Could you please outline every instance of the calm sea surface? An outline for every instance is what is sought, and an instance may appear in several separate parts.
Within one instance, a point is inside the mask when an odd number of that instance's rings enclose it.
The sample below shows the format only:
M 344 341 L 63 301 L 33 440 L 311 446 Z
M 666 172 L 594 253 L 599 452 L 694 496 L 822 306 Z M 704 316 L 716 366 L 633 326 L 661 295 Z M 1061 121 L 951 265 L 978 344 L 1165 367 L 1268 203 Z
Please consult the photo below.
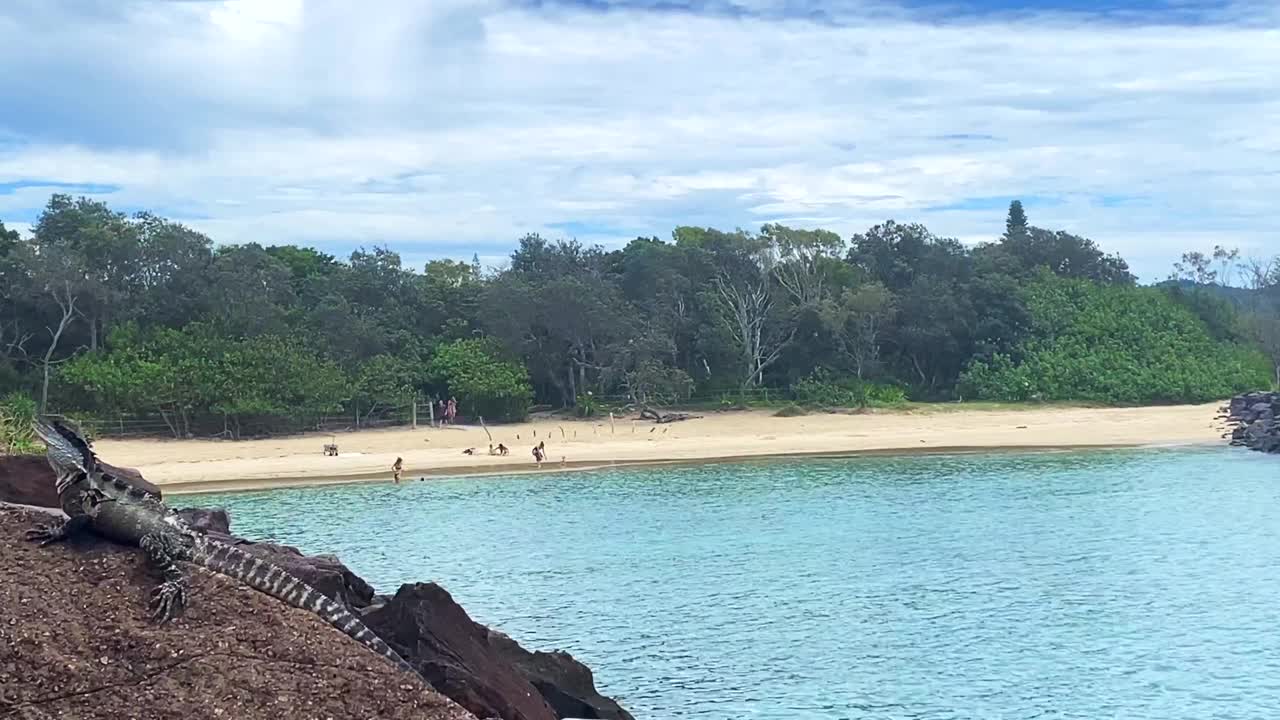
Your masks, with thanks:
M 415 580 L 439 581 L 479 621 L 496 626 L 532 649 L 565 648 L 594 669 L 601 692 L 615 696 L 639 718 L 922 719 L 1136 718 L 1206 720 L 1280 718 L 1280 459 L 1222 448 L 1020 455 L 930 456 L 713 465 L 303 489 L 186 497 L 179 504 L 222 505 L 231 510 L 236 533 L 338 555 L 383 593 Z

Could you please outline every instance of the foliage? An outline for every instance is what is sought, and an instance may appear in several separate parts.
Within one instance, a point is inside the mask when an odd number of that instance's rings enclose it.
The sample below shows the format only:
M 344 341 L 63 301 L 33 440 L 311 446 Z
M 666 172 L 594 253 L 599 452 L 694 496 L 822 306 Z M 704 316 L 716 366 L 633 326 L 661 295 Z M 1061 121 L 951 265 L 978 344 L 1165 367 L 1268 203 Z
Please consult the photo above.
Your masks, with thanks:
M 1202 287 L 1185 288 L 1178 285 L 1167 285 L 1162 288 L 1174 301 L 1184 306 L 1201 320 L 1210 336 L 1216 341 L 1236 343 L 1248 340 L 1249 330 L 1242 316 L 1232 302 L 1220 294 L 1215 294 Z
M 215 415 L 224 420 L 221 429 L 237 437 L 247 428 L 259 431 L 287 418 L 314 418 L 339 412 L 349 397 L 347 380 L 338 366 L 286 338 L 270 335 L 230 341 L 204 326 L 191 326 L 181 331 L 163 329 L 146 338 L 128 328 L 112 334 L 111 350 L 80 355 L 60 372 L 64 384 L 93 398 L 93 410 L 115 413 L 153 410 L 162 414 L 177 437 L 214 428 L 197 424 Z
M 456 340 L 441 346 L 436 351 L 429 365 L 428 374 L 432 382 L 446 389 L 448 395 L 457 397 L 462 414 L 468 417 L 484 417 L 493 421 L 517 421 L 526 418 L 533 399 L 533 393 L 526 370 L 518 364 L 502 358 L 499 345 L 490 340 L 482 339 Z
M 402 406 L 412 402 L 418 391 L 428 380 L 425 364 L 415 357 L 406 358 L 382 353 L 367 360 L 359 370 L 354 383 L 355 398 L 368 415 L 379 408 Z
M 387 247 L 360 248 L 343 258 L 297 245 L 221 245 L 191 228 L 145 212 L 126 215 L 95 199 L 53 195 L 27 238 L 0 226 L 0 392 L 24 390 L 60 413 L 112 419 L 159 415 L 175 436 L 297 431 L 331 417 L 359 421 L 407 403 L 414 395 L 457 395 L 464 413 L 495 420 L 523 417 L 533 402 L 568 408 L 585 417 L 602 411 L 597 398 L 624 395 L 639 403 L 670 404 L 723 394 L 725 407 L 736 407 L 759 389 L 817 405 L 851 406 L 963 397 L 1048 397 L 1119 402 L 1191 400 L 1257 380 L 1262 351 L 1272 360 L 1266 374 L 1280 382 L 1280 262 L 1242 261 L 1234 249 L 1186 253 L 1173 286 L 1139 291 L 1125 261 L 1080 235 L 1034 226 L 1020 202 L 1011 203 L 1003 236 L 973 248 L 920 225 L 887 220 L 852 236 L 771 223 L 753 231 L 679 226 L 667 238 L 641 237 L 616 250 L 527 234 L 502 270 L 482 271 L 478 261 L 434 260 L 413 269 Z M 1112 311 L 1141 317 L 1106 323 L 1098 318 Z M 1082 313 L 1074 303 L 1087 301 L 1107 309 Z M 1248 287 L 1223 286 L 1240 277 Z
M 905 392 L 899 387 L 893 385 L 871 382 L 852 377 L 843 378 L 834 376 L 828 371 L 820 368 L 807 377 L 794 384 L 792 388 L 793 395 L 799 404 L 812 407 L 844 407 L 893 406 L 906 402 Z
M 0 455 L 15 455 L 40 453 L 42 446 L 35 434 L 33 427 L 37 409 L 36 402 L 28 396 L 20 393 L 12 393 L 0 399 Z
M 647 359 L 642 361 L 632 370 L 626 373 L 624 383 L 630 397 L 636 402 L 643 404 L 673 404 L 689 398 L 694 388 L 695 383 L 688 373 L 678 368 L 672 368 L 654 359 Z
M 588 418 L 596 416 L 599 410 L 599 404 L 592 393 L 590 391 L 578 397 L 578 401 L 574 408 L 575 415 L 580 418 Z
M 976 360 L 960 380 L 965 396 L 993 400 L 1082 400 L 1123 404 L 1193 402 L 1210 401 L 1268 384 L 1267 363 L 1256 349 L 1232 343 L 1215 342 L 1199 317 L 1158 289 L 1099 285 L 1087 281 L 1042 277 L 1025 291 L 1033 323 L 1033 335 L 1020 346 L 1020 363 L 1000 353 L 988 361 Z

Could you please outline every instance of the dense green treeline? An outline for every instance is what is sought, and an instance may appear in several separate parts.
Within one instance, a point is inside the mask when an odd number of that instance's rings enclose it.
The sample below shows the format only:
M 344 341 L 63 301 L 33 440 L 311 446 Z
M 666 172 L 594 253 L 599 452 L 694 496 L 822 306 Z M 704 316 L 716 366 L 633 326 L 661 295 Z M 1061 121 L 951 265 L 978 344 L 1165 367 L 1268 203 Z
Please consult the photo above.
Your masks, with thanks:
M 502 269 L 483 270 L 477 262 L 431 261 L 419 273 L 386 249 L 358 250 L 343 261 L 311 248 L 251 244 L 219 247 L 191 228 L 145 213 L 127 216 L 91 199 L 54 195 L 27 239 L 0 227 L 0 395 L 20 393 L 49 408 L 105 417 L 127 414 L 161 416 L 175 435 L 271 432 L 332 415 L 371 420 L 416 398 L 458 397 L 460 414 L 498 420 L 523 417 L 534 403 L 591 413 L 600 398 L 624 396 L 639 403 L 676 403 L 694 396 L 735 396 L 763 387 L 809 404 L 847 405 L 898 399 L 1084 400 L 1129 403 L 1203 400 L 1270 383 L 1276 370 L 1279 281 L 1274 265 L 1250 265 L 1251 291 L 1230 296 L 1216 279 L 1245 265 L 1233 254 L 1183 256 L 1176 283 L 1139 288 L 1124 261 L 1076 235 L 1031 226 L 1018 202 L 1011 206 L 1003 236 L 972 249 L 921 226 L 888 221 L 846 240 L 831 232 L 766 225 L 758 233 L 679 226 L 668 241 L 640 237 L 616 251 L 527 235 Z

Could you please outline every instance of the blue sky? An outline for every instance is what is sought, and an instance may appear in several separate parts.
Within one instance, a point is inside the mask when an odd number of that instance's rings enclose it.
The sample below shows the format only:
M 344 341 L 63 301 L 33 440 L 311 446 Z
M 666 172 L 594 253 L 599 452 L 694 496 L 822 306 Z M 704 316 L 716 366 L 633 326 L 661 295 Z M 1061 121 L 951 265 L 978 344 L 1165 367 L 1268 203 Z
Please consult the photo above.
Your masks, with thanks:
M 54 191 L 90 194 L 123 209 L 147 208 L 198 227 L 219 242 L 304 243 L 342 254 L 360 245 L 387 244 L 415 266 L 432 257 L 472 257 L 497 265 L 526 231 L 615 245 L 639 234 L 666 237 L 677 223 L 754 228 L 766 222 L 828 228 L 847 236 L 889 218 L 926 223 L 934 232 L 972 243 L 997 237 L 1009 198 L 1022 198 L 1033 224 L 1079 232 L 1124 255 L 1145 280 L 1161 279 L 1181 252 L 1224 244 L 1255 256 L 1280 254 L 1280 15 L 1276 3 L 1247 0 L 984 0 L 376 0 L 131 2 L 126 0 L 8 0 L 0 12 L 0 220 L 24 230 Z

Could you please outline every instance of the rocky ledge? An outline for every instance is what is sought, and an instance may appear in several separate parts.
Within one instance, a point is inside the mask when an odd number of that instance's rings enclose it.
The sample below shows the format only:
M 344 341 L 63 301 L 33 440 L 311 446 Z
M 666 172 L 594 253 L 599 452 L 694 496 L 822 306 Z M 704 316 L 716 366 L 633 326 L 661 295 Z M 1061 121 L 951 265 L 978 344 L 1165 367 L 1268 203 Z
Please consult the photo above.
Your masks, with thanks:
M 24 531 L 50 519 L 44 511 L 0 507 L 0 716 L 32 720 L 67 718 L 84 720 L 212 718 L 278 720 L 285 718 L 374 718 L 432 720 L 475 720 L 475 716 L 423 682 L 360 647 L 315 616 L 209 573 L 191 573 L 191 605 L 181 617 L 161 627 L 146 619 L 146 591 L 156 583 L 139 551 L 107 543 L 81 542 L 41 548 L 23 539 Z
M 591 671 L 566 652 L 529 652 L 510 638 L 473 621 L 442 587 L 429 582 L 404 585 L 392 596 L 376 596 L 372 587 L 332 555 L 308 556 L 289 546 L 251 541 L 231 535 L 230 518 L 221 510 L 181 510 L 197 528 L 278 564 L 361 615 L 368 626 L 402 654 L 430 684 L 430 690 L 359 647 L 315 617 L 215 575 L 193 573 L 191 608 L 171 624 L 160 628 L 146 621 L 146 595 L 154 584 L 140 552 L 101 541 L 38 549 L 20 538 L 39 518 L 36 510 L 0 509 L 0 683 L 0 717 L 16 708 L 21 718 L 76 717 L 184 718 L 198 716 L 240 718 L 499 718 L 503 720 L 632 719 L 628 712 L 596 691 Z M 52 498 L 41 487 L 54 481 L 43 459 L 0 458 L 0 501 L 47 506 Z
M 1280 392 L 1255 392 L 1234 396 L 1226 407 L 1222 408 L 1223 413 L 1220 417 L 1226 421 L 1231 444 L 1267 453 L 1280 453 Z

